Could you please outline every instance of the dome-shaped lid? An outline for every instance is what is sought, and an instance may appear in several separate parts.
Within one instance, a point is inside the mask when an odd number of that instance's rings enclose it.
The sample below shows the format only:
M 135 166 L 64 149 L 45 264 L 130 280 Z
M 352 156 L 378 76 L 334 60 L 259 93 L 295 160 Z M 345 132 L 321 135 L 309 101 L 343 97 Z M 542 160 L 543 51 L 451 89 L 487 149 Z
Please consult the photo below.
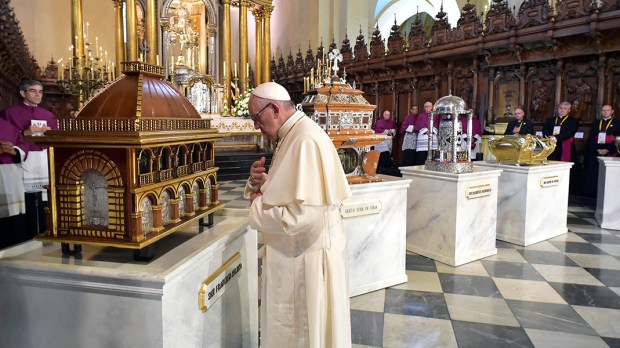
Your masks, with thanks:
M 433 112 L 436 114 L 449 114 L 454 115 L 463 114 L 467 113 L 467 110 L 465 101 L 459 97 L 455 96 L 450 95 L 439 98 L 433 107 Z

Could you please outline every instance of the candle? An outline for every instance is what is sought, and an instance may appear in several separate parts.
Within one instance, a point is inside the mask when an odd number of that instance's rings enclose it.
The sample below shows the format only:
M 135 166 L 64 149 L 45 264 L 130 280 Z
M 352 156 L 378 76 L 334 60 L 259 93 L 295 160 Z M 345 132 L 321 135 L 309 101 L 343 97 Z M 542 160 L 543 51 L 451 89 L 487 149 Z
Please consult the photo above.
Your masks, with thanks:
M 249 63 L 246 63 L 246 78 L 249 78 Z
M 96 56 L 99 56 L 99 42 L 98 37 L 96 37 L 96 41 L 95 45 L 96 51 Z
M 237 63 L 235 62 L 234 64 L 233 77 L 236 78 L 237 78 Z
M 310 80 L 312 84 L 314 80 L 314 68 L 311 68 L 310 76 Z
M 89 27 L 90 23 L 89 25 L 89 22 L 86 22 L 86 31 L 84 35 L 85 40 L 86 39 L 88 35 Z
M 225 77 L 227 74 L 226 65 L 226 61 L 223 61 L 223 73 Z
M 64 65 L 63 63 L 59 72 L 59 80 L 64 80 Z
M 143 55 L 141 52 L 139 56 L 139 61 L 142 62 L 143 60 Z
M 156 63 L 158 67 L 160 64 L 160 56 L 158 55 L 156 55 Z

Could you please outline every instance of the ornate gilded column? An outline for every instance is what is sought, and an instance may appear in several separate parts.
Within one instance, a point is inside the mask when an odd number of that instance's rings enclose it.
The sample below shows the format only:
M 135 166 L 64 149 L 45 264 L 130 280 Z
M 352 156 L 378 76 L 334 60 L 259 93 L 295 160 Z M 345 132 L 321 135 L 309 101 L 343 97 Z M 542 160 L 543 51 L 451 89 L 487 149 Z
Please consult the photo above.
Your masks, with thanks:
M 216 45 L 215 47 L 216 41 L 217 29 L 214 27 L 209 27 L 207 30 L 207 36 L 208 40 L 207 49 L 207 74 L 212 76 L 216 76 L 217 69 L 215 63 L 216 65 Z
M 80 58 L 84 56 L 84 40 L 83 23 L 83 19 L 82 0 L 72 0 L 71 3 L 72 37 L 72 42 L 74 47 L 73 52 L 74 57 Z
M 230 115 L 231 101 L 231 93 L 230 89 L 232 61 L 231 60 L 231 33 L 230 10 L 231 0 L 222 0 L 223 10 L 223 16 L 222 20 L 223 34 L 223 65 L 222 69 L 223 73 L 222 78 L 222 82 L 224 86 L 224 99 L 226 110 L 224 115 Z
M 123 39 L 124 39 L 123 16 L 123 4 L 126 0 L 113 0 L 114 5 L 115 17 L 115 39 L 116 63 L 115 61 L 116 76 L 120 76 L 121 72 L 121 62 L 125 61 L 125 49 Z
M 239 59 L 240 63 L 239 70 L 239 83 L 240 91 L 243 92 L 246 90 L 248 74 L 247 75 L 248 53 L 248 27 L 247 22 L 248 0 L 239 0 Z
M 146 44 L 149 50 L 146 54 L 146 62 L 153 65 L 157 64 L 157 55 L 159 54 L 158 43 L 157 10 L 157 0 L 146 0 L 146 21 L 145 25 L 146 33 Z
M 126 10 L 127 26 L 126 31 L 127 35 L 126 50 L 126 61 L 138 61 L 137 23 L 136 4 L 136 0 L 126 0 Z
M 256 39 L 255 50 L 255 61 L 254 72 L 255 84 L 258 85 L 262 82 L 262 59 L 264 54 L 263 49 L 263 19 L 262 8 L 258 7 L 252 11 L 255 18 L 255 35 Z
M 263 8 L 264 25 L 263 40 L 263 47 L 264 51 L 263 58 L 263 70 L 261 75 L 262 79 L 262 82 L 266 82 L 271 81 L 271 73 L 270 69 L 271 55 L 270 28 L 271 11 L 273 11 L 274 7 L 270 5 L 264 5 Z

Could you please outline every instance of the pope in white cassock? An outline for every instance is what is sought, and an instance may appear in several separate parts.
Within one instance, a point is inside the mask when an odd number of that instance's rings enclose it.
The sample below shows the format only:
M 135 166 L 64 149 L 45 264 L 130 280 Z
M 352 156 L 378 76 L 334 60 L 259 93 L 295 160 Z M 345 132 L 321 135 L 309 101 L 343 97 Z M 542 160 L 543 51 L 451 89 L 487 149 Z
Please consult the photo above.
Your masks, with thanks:
M 261 346 L 282 348 L 289 347 L 351 347 L 350 313 L 346 264 L 346 238 L 342 226 L 338 204 L 352 195 L 335 148 L 325 132 L 302 112 L 296 110 L 285 88 L 273 81 L 259 85 L 252 93 L 249 102 L 249 110 L 255 127 L 276 143 L 270 170 L 266 174 L 264 157 L 253 163 L 244 195 L 252 200 L 249 215 L 251 227 L 261 232 L 265 246 L 262 273 L 261 306 Z

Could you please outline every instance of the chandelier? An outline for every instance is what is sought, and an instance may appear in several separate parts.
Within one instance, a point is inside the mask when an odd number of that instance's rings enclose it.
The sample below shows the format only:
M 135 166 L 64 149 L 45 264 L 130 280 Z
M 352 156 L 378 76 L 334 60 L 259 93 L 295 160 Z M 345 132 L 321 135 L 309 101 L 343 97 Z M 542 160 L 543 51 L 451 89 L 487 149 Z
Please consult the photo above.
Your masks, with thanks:
M 78 57 L 73 56 L 74 47 L 72 44 L 69 48 L 68 67 L 63 62 L 63 57 L 57 61 L 59 69 L 58 78 L 58 84 L 63 91 L 70 94 L 79 96 L 79 100 L 81 105 L 88 100 L 100 89 L 115 79 L 115 74 L 114 63 L 108 60 L 108 52 L 103 50 L 99 45 L 99 40 L 96 36 L 94 47 L 88 40 L 86 33 L 84 39 L 85 45 L 84 56 Z M 88 28 L 88 22 L 86 27 Z

